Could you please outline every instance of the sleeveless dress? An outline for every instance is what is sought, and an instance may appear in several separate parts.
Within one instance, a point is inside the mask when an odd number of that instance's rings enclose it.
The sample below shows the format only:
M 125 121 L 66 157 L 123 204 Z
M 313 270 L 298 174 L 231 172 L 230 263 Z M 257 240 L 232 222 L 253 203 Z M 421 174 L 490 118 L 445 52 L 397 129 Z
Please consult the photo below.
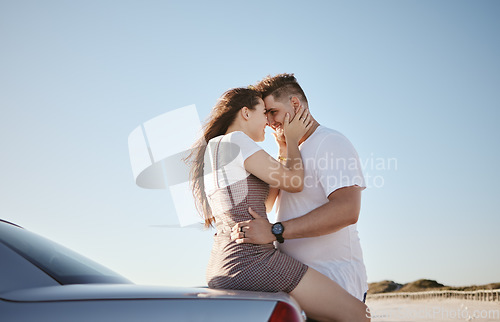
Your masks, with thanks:
M 238 244 L 231 240 L 230 236 L 232 227 L 239 222 L 254 219 L 248 212 L 249 206 L 261 216 L 266 217 L 265 201 L 269 192 L 269 185 L 251 174 L 246 178 L 224 187 L 218 186 L 217 171 L 213 171 L 216 190 L 207 196 L 215 220 L 215 227 L 217 232 L 214 237 L 214 242 L 207 268 L 207 280 L 209 288 L 224 289 L 232 289 L 269 292 L 291 292 L 298 284 L 307 270 L 308 266 L 274 248 L 273 244 L 260 245 L 250 244 Z M 217 163 L 221 138 L 215 150 L 214 163 L 213 169 L 217 169 Z

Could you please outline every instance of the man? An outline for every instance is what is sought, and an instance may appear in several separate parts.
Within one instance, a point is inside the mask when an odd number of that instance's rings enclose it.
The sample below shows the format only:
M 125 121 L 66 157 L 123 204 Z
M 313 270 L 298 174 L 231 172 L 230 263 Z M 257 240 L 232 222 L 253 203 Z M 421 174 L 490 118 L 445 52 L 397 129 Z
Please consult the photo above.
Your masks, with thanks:
M 303 191 L 297 193 L 279 192 L 276 209 L 278 222 L 273 225 L 267 220 L 251 210 L 254 220 L 240 223 L 233 228 L 232 239 L 240 243 L 266 244 L 277 240 L 279 249 L 324 274 L 336 282 L 359 300 L 364 301 L 368 287 L 366 273 L 356 224 L 359 216 L 361 197 L 361 192 L 366 187 L 357 152 L 347 138 L 340 133 L 322 126 L 313 118 L 313 125 L 299 142 L 299 146 L 305 171 Z M 286 160 L 286 146 L 283 130 L 283 124 L 286 113 L 290 113 L 291 120 L 301 105 L 309 109 L 306 96 L 293 74 L 280 74 L 272 77 L 268 76 L 254 86 L 262 93 L 268 116 L 268 122 L 274 130 L 280 153 L 279 160 Z

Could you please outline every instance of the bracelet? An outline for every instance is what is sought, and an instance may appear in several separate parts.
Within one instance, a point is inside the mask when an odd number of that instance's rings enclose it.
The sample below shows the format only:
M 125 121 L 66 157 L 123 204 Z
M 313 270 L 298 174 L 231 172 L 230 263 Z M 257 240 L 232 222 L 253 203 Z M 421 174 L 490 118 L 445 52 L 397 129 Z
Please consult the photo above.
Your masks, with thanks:
M 289 159 L 281 156 L 278 156 L 278 160 L 283 161 L 285 161 Z

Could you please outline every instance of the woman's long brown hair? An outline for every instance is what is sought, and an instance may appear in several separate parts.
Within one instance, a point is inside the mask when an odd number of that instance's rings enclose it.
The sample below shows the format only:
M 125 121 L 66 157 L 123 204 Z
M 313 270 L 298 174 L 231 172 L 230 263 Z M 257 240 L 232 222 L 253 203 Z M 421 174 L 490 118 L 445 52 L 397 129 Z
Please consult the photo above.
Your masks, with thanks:
M 211 139 L 224 134 L 235 119 L 238 112 L 242 107 L 247 107 L 253 111 L 261 98 L 261 93 L 249 88 L 235 88 L 227 91 L 221 96 L 217 102 L 203 127 L 203 134 L 201 138 L 197 140 L 192 149 L 190 154 L 186 159 L 190 164 L 190 181 L 196 208 L 204 220 L 206 228 L 213 226 L 215 220 L 210 208 L 205 191 L 204 178 L 204 161 L 207 144 Z

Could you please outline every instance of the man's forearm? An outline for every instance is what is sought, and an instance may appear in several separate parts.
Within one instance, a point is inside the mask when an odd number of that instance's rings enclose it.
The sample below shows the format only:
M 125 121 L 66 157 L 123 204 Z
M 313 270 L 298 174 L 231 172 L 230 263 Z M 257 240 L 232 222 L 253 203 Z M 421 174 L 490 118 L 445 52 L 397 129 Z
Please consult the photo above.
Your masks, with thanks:
M 286 227 L 282 236 L 286 239 L 290 239 L 311 237 L 315 237 L 330 234 L 357 222 L 360 208 L 360 192 L 351 193 L 346 197 L 337 199 L 333 198 L 325 204 L 300 217 L 289 220 L 281 223 Z

